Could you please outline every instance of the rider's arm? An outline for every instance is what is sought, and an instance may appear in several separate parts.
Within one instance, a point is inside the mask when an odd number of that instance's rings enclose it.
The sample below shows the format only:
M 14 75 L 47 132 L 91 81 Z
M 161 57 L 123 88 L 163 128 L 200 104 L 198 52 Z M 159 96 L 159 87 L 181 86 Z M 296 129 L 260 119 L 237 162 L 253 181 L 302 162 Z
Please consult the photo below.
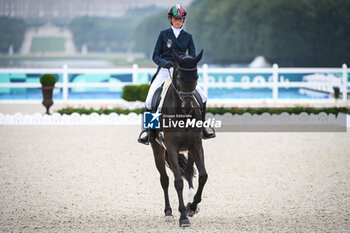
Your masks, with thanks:
M 155 63 L 159 66 L 164 67 L 166 60 L 162 58 L 161 57 L 162 51 L 163 53 L 162 47 L 163 49 L 163 44 L 162 33 L 160 33 L 155 46 L 152 58 Z
M 192 35 L 190 35 L 190 38 L 188 46 L 188 54 L 193 57 L 194 57 L 196 56 L 195 47 Z

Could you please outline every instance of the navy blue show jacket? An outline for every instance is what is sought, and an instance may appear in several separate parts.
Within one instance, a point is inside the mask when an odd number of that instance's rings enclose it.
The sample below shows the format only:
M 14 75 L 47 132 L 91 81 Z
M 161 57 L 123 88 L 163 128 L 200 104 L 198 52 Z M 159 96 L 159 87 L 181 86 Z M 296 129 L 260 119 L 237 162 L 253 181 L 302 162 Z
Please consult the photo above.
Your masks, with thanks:
M 164 67 L 167 60 L 171 60 L 171 61 L 175 62 L 172 52 L 172 47 L 178 55 L 183 54 L 188 50 L 188 55 L 195 57 L 195 46 L 193 40 L 192 35 L 182 29 L 178 37 L 176 38 L 173 32 L 172 28 L 170 28 L 160 32 L 160 33 L 155 46 L 152 58 L 155 63 L 160 67 Z

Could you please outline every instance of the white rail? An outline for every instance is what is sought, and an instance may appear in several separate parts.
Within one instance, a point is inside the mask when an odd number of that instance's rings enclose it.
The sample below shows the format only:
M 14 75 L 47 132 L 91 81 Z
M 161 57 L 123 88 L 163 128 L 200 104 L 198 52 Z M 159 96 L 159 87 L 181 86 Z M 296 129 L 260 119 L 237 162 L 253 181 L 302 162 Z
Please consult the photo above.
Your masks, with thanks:
M 350 71 L 345 63 L 341 68 L 279 68 L 277 64 L 274 64 L 272 68 L 209 68 L 207 64 L 205 64 L 197 70 L 202 74 L 203 79 L 199 84 L 207 95 L 209 88 L 272 88 L 272 100 L 277 101 L 278 99 L 278 89 L 281 88 L 298 87 L 311 88 L 316 85 L 321 85 L 331 87 L 339 87 L 342 94 L 342 100 L 347 101 L 347 90 L 349 85 L 347 80 L 347 76 Z M 35 74 L 53 73 L 54 74 L 62 74 L 62 82 L 55 83 L 57 88 L 62 88 L 63 102 L 67 102 L 69 98 L 69 93 L 67 89 L 77 87 L 122 87 L 131 84 L 138 84 L 138 73 L 145 73 L 152 74 L 156 71 L 154 68 L 140 68 L 135 64 L 130 68 L 122 68 L 102 69 L 86 68 L 82 69 L 78 68 L 69 68 L 66 64 L 60 69 L 55 68 L 35 69 L 26 69 L 22 68 L 14 69 L 12 68 L 0 69 L 0 74 L 14 74 L 18 73 Z M 70 83 L 68 79 L 69 74 L 132 74 L 132 82 L 110 83 Z M 338 73 L 342 76 L 338 82 L 320 82 L 316 83 L 298 82 L 286 82 L 279 79 L 279 74 L 302 74 L 305 73 Z M 210 78 L 210 74 L 229 74 L 233 75 L 238 74 L 271 74 L 268 82 L 232 82 L 228 81 L 224 82 L 211 82 Z M 1 83 L 0 79 L 0 88 L 39 88 L 41 87 L 40 83 Z

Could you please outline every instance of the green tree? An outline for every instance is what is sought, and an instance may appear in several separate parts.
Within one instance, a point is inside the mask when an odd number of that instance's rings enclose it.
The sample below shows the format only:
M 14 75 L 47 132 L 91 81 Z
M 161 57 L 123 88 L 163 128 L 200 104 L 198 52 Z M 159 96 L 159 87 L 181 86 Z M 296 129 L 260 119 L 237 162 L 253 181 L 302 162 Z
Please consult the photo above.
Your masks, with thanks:
M 228 64 L 233 63 L 248 63 L 258 55 L 263 55 L 272 62 L 276 62 L 282 66 L 339 66 L 343 63 L 350 63 L 350 43 L 346 42 L 350 39 L 350 2 L 342 0 L 297 0 L 293 1 L 277 0 L 264 1 L 254 0 L 223 0 L 219 1 L 209 0 L 200 1 L 196 0 L 188 10 L 190 14 L 187 20 L 188 29 L 194 36 L 197 48 L 201 47 L 206 51 L 204 60 L 211 62 Z
M 75 44 L 79 49 L 85 43 L 88 47 L 89 51 L 105 51 L 107 48 L 111 51 L 125 52 L 134 49 L 135 43 L 135 29 L 138 24 L 143 21 L 145 17 L 159 12 L 162 9 L 153 6 L 142 8 L 134 8 L 129 10 L 124 17 L 116 18 L 94 17 L 82 17 L 74 19 L 70 24 L 70 28 L 73 32 Z
M 88 47 L 89 51 L 104 51 L 109 48 L 112 51 L 125 51 L 133 48 L 133 23 L 131 19 L 123 18 L 112 18 L 90 17 L 82 17 L 73 20 L 70 25 L 70 29 L 72 30 L 74 37 L 75 44 L 79 48 L 85 43 Z
M 26 26 L 23 20 L 21 19 L 12 18 L 6 17 L 0 17 L 0 29 L 1 33 L 0 40 L 0 53 L 7 53 L 8 51 L 10 46 L 13 45 L 14 51 L 18 52 L 23 41 L 24 36 L 26 28 Z
M 156 41 L 161 30 L 165 29 L 169 27 L 169 23 L 167 19 L 167 11 L 161 11 L 161 12 L 147 18 L 142 21 L 136 28 L 135 36 L 136 34 L 135 40 L 135 49 L 142 52 L 146 54 L 147 57 L 151 57 Z

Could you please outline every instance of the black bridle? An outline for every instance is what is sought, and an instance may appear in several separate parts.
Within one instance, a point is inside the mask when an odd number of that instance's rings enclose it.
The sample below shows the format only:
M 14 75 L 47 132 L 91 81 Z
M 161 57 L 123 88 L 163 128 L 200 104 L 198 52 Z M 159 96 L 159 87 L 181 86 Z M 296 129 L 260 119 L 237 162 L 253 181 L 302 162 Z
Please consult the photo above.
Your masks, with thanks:
M 186 100 L 184 99 L 189 99 L 193 100 L 194 99 L 195 89 L 192 91 L 188 92 L 182 91 L 177 89 L 175 84 L 173 82 L 173 75 L 170 74 L 170 69 L 168 69 L 169 74 L 171 78 L 171 83 L 177 94 L 181 101 Z M 190 72 L 191 71 L 196 71 L 197 69 L 197 67 L 191 68 L 185 68 L 178 66 L 177 67 L 178 70 L 186 71 Z

